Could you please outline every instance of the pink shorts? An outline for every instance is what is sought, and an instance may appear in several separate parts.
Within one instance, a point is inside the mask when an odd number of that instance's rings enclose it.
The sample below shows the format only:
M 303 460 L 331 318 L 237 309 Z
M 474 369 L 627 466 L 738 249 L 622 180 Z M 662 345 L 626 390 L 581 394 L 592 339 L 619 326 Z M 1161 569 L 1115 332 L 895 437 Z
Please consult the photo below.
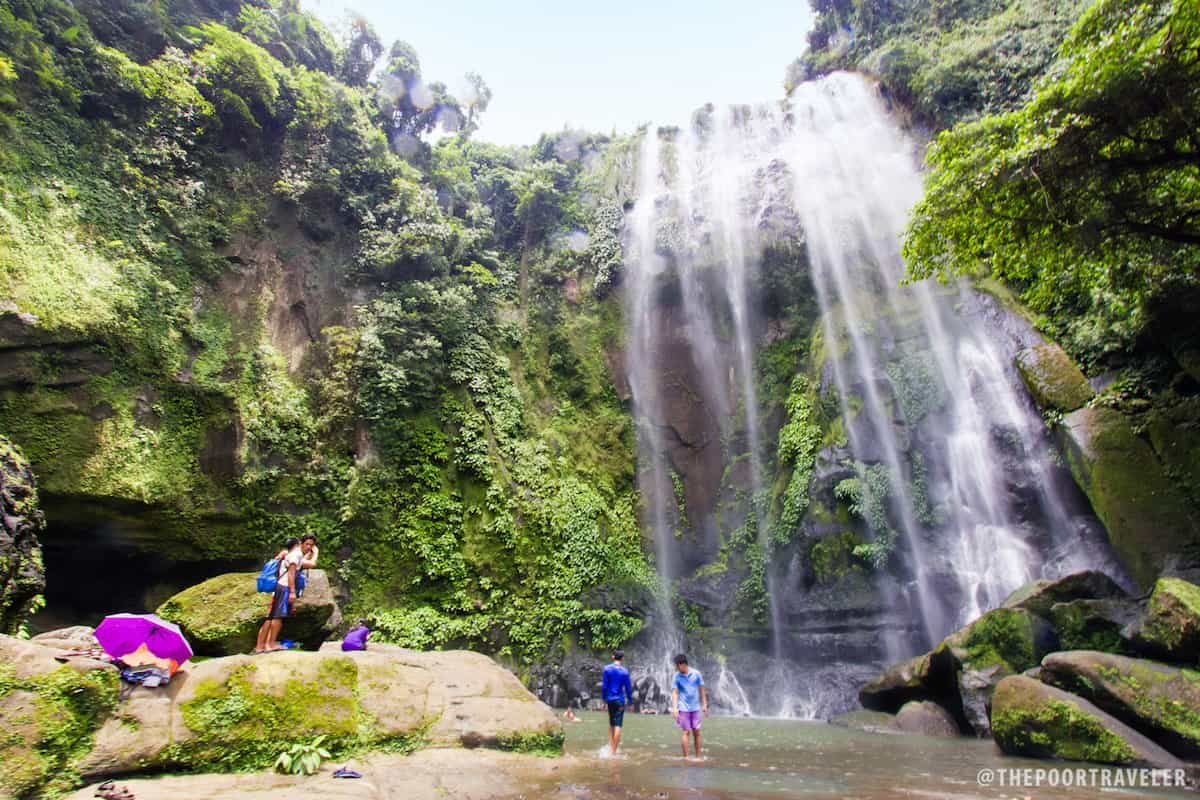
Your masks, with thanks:
M 700 730 L 702 719 L 702 711 L 698 710 L 692 711 L 681 711 L 678 712 L 676 720 L 677 726 L 684 731 L 695 730 Z

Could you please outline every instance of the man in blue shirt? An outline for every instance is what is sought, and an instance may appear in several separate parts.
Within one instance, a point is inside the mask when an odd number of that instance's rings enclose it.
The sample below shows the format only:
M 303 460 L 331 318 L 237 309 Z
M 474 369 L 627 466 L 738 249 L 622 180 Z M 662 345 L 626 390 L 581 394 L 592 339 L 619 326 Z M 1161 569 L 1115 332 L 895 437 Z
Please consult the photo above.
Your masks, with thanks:
M 682 751 L 684 759 L 688 759 L 688 731 L 692 732 L 694 740 L 695 760 L 701 759 L 701 736 L 700 732 L 702 713 L 707 716 L 709 709 L 708 697 L 701 673 L 697 670 L 690 669 L 685 655 L 680 654 L 675 657 L 677 672 L 673 681 L 671 710 L 682 733 Z
M 626 703 L 632 702 L 632 688 L 628 670 L 623 665 L 623 651 L 617 649 L 613 654 L 613 663 L 605 667 L 602 674 L 602 696 L 607 705 L 610 726 L 609 733 L 609 744 L 610 754 L 616 756 L 619 745 L 624 712 Z

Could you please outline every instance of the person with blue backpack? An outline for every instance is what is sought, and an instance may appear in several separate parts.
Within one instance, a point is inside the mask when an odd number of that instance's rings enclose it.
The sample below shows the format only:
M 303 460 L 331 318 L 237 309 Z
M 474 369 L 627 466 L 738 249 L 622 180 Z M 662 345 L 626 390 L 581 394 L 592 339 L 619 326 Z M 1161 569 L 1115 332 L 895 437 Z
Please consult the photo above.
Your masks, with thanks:
M 299 539 L 292 537 L 286 540 L 279 554 L 264 566 L 257 580 L 257 590 L 273 594 L 267 618 L 260 628 L 254 652 L 256 654 L 285 649 L 278 644 L 278 637 L 282 629 L 283 622 L 292 612 L 296 603 L 299 584 L 298 577 L 303 557 Z

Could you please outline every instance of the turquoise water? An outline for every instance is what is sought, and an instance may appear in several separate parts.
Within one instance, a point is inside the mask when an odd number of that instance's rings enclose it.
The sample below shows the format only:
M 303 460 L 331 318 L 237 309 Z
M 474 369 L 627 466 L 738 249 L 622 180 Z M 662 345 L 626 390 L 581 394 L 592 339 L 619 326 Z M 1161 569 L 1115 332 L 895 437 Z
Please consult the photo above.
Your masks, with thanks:
M 702 729 L 705 760 L 700 763 L 685 762 L 680 754 L 678 732 L 669 716 L 627 715 L 620 756 L 612 759 L 599 755 L 608 735 L 605 714 L 583 713 L 580 723 L 566 723 L 566 752 L 588 759 L 586 766 L 565 770 L 555 785 L 542 786 L 531 796 L 609 800 L 617 798 L 659 798 L 775 800 L 786 797 L 820 800 L 826 798 L 990 798 L 1073 798 L 1107 796 L 1126 798 L 1196 797 L 1180 790 L 1109 790 L 1025 785 L 1018 787 L 996 785 L 1002 770 L 1069 768 L 1089 769 L 1095 766 L 1004 757 L 991 741 L 877 734 L 853 731 L 818 722 L 720 717 L 707 718 Z M 980 786 L 979 771 L 992 770 L 992 785 Z

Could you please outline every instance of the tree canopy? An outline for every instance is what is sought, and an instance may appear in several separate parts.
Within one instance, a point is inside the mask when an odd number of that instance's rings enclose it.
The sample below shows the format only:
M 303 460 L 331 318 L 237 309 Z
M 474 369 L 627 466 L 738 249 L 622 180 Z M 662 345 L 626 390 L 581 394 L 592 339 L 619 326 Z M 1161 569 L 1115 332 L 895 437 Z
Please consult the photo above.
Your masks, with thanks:
M 1019 111 L 986 117 L 941 133 L 931 149 L 925 195 L 917 207 L 903 248 L 912 278 L 977 273 L 982 266 L 1021 289 L 1031 307 L 1052 317 L 1065 312 L 1082 320 L 1060 331 L 1080 356 L 1094 357 L 1127 344 L 1144 323 L 1146 305 L 1166 293 L 1194 289 L 1200 265 L 1200 6 L 1191 0 L 1101 0 L 1078 21 L 1062 47 L 1060 65 L 1038 84 L 1034 99 Z

